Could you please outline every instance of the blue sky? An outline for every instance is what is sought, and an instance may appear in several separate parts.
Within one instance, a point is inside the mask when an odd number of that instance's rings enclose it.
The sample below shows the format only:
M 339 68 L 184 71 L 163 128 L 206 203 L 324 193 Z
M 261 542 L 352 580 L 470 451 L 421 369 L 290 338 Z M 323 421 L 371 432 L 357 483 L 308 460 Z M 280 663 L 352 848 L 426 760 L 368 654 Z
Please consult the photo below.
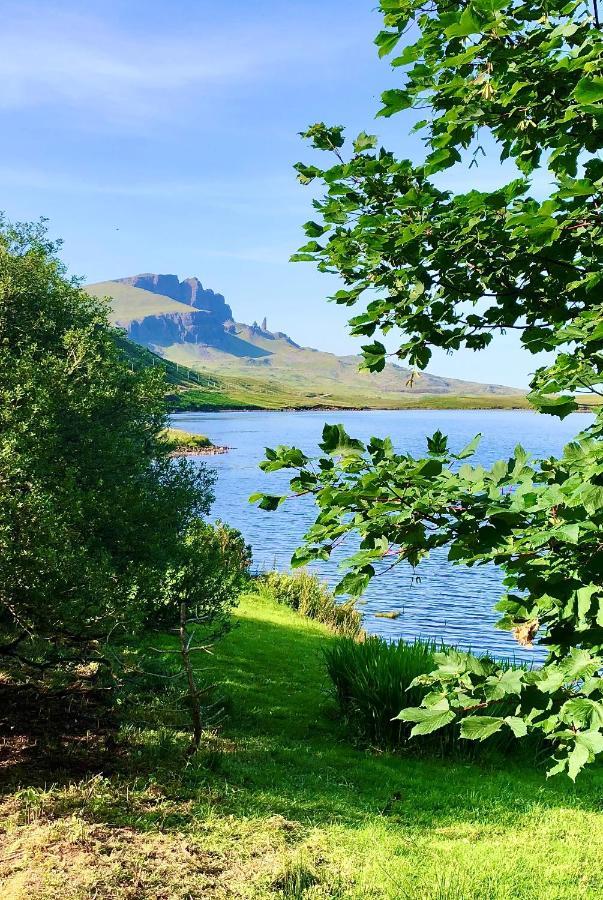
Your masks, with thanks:
M 307 264 L 290 264 L 287 257 L 304 241 L 300 225 L 312 216 L 311 193 L 297 184 L 291 165 L 309 155 L 297 133 L 315 120 L 345 124 L 352 134 L 366 128 L 402 154 L 420 159 L 421 143 L 407 136 L 408 121 L 401 116 L 374 122 L 380 92 L 398 82 L 387 61 L 378 59 L 372 40 L 381 23 L 371 0 L 233 0 L 229 2 L 140 0 L 69 2 L 0 0 L 0 121 L 4 138 L 0 155 L 0 206 L 12 221 L 49 217 L 51 234 L 64 239 L 63 256 L 71 272 L 92 282 L 147 271 L 197 275 L 205 285 L 225 294 L 240 322 L 268 317 L 269 328 L 286 331 L 300 343 L 340 353 L 356 352 L 360 342 L 346 335 L 346 311 L 324 300 L 337 285 Z M 525 386 L 536 360 L 520 351 L 514 335 L 500 339 L 488 352 L 435 356 L 429 370 L 437 374 Z M 493 157 L 477 170 L 447 173 L 444 183 L 454 188 L 501 183 L 513 174 Z

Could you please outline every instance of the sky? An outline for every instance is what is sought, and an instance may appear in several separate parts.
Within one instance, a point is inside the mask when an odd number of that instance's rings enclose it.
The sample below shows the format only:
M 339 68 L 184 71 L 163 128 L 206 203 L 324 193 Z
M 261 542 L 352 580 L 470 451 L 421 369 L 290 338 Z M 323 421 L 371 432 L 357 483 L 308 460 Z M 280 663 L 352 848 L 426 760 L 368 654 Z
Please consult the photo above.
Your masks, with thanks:
M 407 136 L 412 121 L 401 116 L 374 121 L 381 91 L 398 85 L 400 76 L 378 57 L 372 40 L 382 24 L 373 0 L 177 0 L 92 0 L 73 2 L 0 0 L 0 127 L 3 138 L 0 154 L 0 207 L 10 221 L 30 221 L 47 216 L 51 235 L 64 241 L 61 254 L 71 273 L 93 282 L 149 271 L 199 277 L 203 285 L 224 294 L 239 322 L 267 319 L 269 328 L 287 332 L 300 344 L 340 353 L 358 352 L 362 340 L 346 333 L 347 310 L 325 300 L 339 285 L 334 277 L 318 274 L 311 264 L 287 261 L 304 240 L 301 225 L 312 216 L 312 192 L 297 183 L 292 165 L 311 156 L 298 133 L 316 120 L 345 125 L 351 136 L 365 129 L 402 155 L 419 160 L 423 152 L 419 136 Z M 435 354 L 428 371 L 441 375 L 524 387 L 537 363 L 510 334 L 482 353 Z M 496 186 L 515 175 L 493 155 L 469 172 L 462 168 L 441 175 L 441 185 L 456 189 Z

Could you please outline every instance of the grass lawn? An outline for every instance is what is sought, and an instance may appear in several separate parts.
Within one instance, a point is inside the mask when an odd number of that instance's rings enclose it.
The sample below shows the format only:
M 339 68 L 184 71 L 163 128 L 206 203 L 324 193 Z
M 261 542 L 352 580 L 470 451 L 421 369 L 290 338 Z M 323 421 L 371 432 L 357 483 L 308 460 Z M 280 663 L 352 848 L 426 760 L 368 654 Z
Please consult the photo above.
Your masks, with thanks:
M 92 773 L 6 765 L 0 836 L 1 898 L 238 898 L 423 898 L 465 900 L 603 897 L 603 776 L 591 770 L 574 786 L 567 779 L 547 781 L 541 772 L 507 764 L 463 764 L 395 756 L 353 748 L 340 721 L 325 679 L 321 648 L 333 637 L 319 625 L 265 599 L 243 598 L 237 616 L 238 625 L 201 665 L 229 697 L 231 711 L 218 736 L 209 736 L 204 751 L 194 757 L 187 755 L 188 736 L 156 727 L 157 708 L 142 704 L 124 725 L 112 752 Z

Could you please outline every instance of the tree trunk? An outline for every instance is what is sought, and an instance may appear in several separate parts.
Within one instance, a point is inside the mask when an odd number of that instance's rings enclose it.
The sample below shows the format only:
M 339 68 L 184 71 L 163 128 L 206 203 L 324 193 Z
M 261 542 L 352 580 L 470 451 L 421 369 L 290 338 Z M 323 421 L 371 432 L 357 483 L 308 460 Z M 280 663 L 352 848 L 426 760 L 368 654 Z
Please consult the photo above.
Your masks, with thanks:
M 195 750 L 199 749 L 202 733 L 202 727 L 199 698 L 199 692 L 196 684 L 194 672 L 191 662 L 188 643 L 187 618 L 187 604 L 183 601 L 180 605 L 180 629 L 179 629 L 183 666 L 186 673 L 188 688 L 188 695 L 190 702 L 191 716 L 193 728 L 193 741 Z

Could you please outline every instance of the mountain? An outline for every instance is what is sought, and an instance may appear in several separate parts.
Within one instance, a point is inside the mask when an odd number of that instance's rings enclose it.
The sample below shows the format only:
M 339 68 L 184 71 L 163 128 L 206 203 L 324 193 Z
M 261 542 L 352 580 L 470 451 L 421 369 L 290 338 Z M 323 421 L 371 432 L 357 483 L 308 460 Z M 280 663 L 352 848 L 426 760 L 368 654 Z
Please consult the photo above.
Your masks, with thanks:
M 376 374 L 359 371 L 360 356 L 341 356 L 301 346 L 281 331 L 269 331 L 265 317 L 260 326 L 256 321 L 251 325 L 235 322 L 231 308 L 222 295 L 206 288 L 194 277 L 181 281 L 174 275 L 146 273 L 89 285 L 85 290 L 96 296 L 110 298 L 112 322 L 125 330 L 129 339 L 158 355 L 202 375 L 217 377 L 220 390 L 228 380 L 231 392 L 239 393 L 238 403 L 253 395 L 252 405 L 372 407 L 395 407 L 413 405 L 421 398 L 475 398 L 477 405 L 521 405 L 522 392 L 503 386 L 450 379 L 423 373 L 410 385 L 410 369 L 388 363 L 383 372 Z

